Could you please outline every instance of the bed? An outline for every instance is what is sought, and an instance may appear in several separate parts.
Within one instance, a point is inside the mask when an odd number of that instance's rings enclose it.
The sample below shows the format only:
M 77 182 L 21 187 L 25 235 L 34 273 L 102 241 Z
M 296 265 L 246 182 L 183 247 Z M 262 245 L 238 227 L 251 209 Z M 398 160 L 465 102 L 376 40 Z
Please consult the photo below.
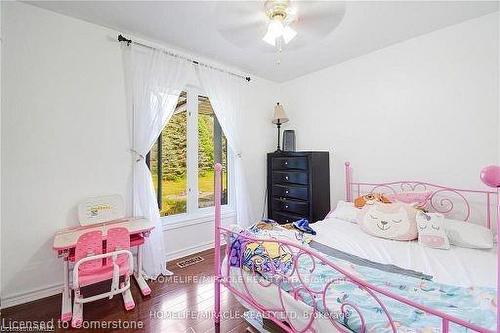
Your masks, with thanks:
M 377 238 L 364 233 L 357 224 L 330 217 L 313 225 L 318 234 L 312 241 L 305 241 L 292 232 L 271 228 L 245 230 L 221 227 L 220 222 L 220 207 L 216 207 L 216 246 L 221 246 L 221 237 L 227 243 L 224 260 L 216 253 L 216 293 L 215 316 L 217 322 L 220 311 L 218 300 L 221 284 L 229 289 L 245 307 L 259 312 L 288 332 L 498 332 L 497 285 L 498 263 L 497 248 L 480 250 L 453 246 L 445 251 L 423 247 L 415 242 L 401 242 Z M 428 203 L 430 209 L 452 216 L 463 214 L 462 220 L 471 222 L 473 218 L 484 217 L 484 225 L 491 228 L 495 219 L 494 204 L 498 206 L 498 192 L 492 191 L 460 190 L 419 182 L 364 183 L 352 181 L 352 169 L 346 162 L 346 200 L 352 201 L 353 192 L 362 193 L 406 187 L 424 187 L 434 192 Z M 382 266 L 394 265 L 398 270 L 394 271 L 379 267 L 371 267 L 334 255 L 323 248 L 333 249 Z M 286 266 L 266 259 L 287 257 Z M 250 251 L 257 244 L 264 245 Z M 216 176 L 216 189 L 220 188 Z M 314 243 L 322 247 L 310 246 Z
M 373 237 L 361 231 L 357 224 L 334 218 L 330 218 L 313 225 L 318 234 L 315 241 L 369 260 L 385 264 L 391 264 L 404 268 L 432 275 L 437 282 L 465 287 L 480 286 L 496 288 L 496 270 L 497 260 L 496 248 L 480 250 L 454 246 L 445 251 L 421 246 L 417 241 L 405 242 L 394 241 Z

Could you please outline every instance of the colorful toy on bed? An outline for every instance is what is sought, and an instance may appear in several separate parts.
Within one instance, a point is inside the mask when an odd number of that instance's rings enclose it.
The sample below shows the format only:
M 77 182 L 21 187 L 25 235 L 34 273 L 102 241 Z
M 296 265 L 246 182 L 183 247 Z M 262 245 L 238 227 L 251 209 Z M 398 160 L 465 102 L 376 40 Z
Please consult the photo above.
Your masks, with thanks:
M 231 240 L 230 238 L 231 249 L 229 257 L 230 265 L 234 267 L 239 267 L 241 263 L 246 269 L 261 273 L 266 272 L 280 272 L 284 274 L 288 272 L 291 268 L 293 263 L 293 256 L 289 248 L 280 245 L 278 239 L 285 239 L 300 244 L 307 244 L 312 240 L 303 233 L 296 230 L 286 229 L 274 222 L 262 222 L 261 220 L 246 230 L 236 226 L 232 227 Z M 276 241 L 250 241 L 245 237 L 250 237 L 260 239 L 276 239 Z
M 444 215 L 437 213 L 427 213 L 418 211 L 416 215 L 416 219 L 418 230 L 418 242 L 422 245 L 428 247 L 440 249 L 450 249 L 450 245 L 448 237 L 445 230 L 444 221 Z
M 371 205 L 377 202 L 384 203 L 391 203 L 391 200 L 383 194 L 379 193 L 367 193 L 369 194 L 365 194 L 358 197 L 354 200 L 354 206 L 357 208 L 363 208 L 366 204 Z
M 301 219 L 292 223 L 293 227 L 302 232 L 305 233 L 313 235 L 316 235 L 316 231 L 312 228 L 309 225 L 309 221 L 306 219 Z
M 358 216 L 358 223 L 363 231 L 373 236 L 396 240 L 413 240 L 417 238 L 417 229 L 415 216 L 417 211 L 413 206 L 400 202 L 388 204 L 384 204 L 376 201 L 374 204 L 365 206 L 360 212 Z

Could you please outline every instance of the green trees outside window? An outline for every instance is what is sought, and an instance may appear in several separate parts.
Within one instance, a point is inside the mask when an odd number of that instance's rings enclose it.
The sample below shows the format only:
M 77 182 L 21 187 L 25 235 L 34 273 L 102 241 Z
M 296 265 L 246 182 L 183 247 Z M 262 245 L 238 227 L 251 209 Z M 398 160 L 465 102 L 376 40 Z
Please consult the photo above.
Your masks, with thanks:
M 187 110 L 187 93 L 183 92 L 180 96 L 174 114 L 171 118 L 148 155 L 148 160 L 158 201 L 161 216 L 168 216 L 187 212 L 188 195 L 192 195 L 188 188 L 187 183 L 189 168 L 194 166 L 188 166 L 188 117 L 191 110 Z M 214 176 L 213 169 L 214 163 L 219 162 L 223 164 L 223 189 L 222 204 L 228 204 L 227 149 L 227 143 L 221 128 L 216 118 L 208 98 L 198 95 L 197 125 L 198 140 L 198 164 L 196 169 L 198 184 L 198 208 L 214 206 Z

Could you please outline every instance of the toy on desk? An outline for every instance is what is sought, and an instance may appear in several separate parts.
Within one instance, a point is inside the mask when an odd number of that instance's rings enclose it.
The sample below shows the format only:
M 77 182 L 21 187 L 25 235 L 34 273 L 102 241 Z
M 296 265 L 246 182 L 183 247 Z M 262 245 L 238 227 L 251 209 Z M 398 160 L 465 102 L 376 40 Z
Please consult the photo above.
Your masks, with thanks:
M 77 328 L 83 320 L 83 304 L 100 298 L 111 297 L 119 293 L 123 295 L 126 310 L 133 309 L 135 305 L 130 292 L 130 275 L 134 276 L 143 296 L 149 295 L 151 291 L 143 275 L 142 268 L 142 246 L 154 227 L 151 221 L 143 218 L 125 217 L 125 210 L 122 197 L 118 195 L 91 198 L 80 204 L 78 208 L 78 215 L 81 226 L 66 229 L 58 232 L 54 238 L 53 248 L 64 260 L 64 286 L 62 298 L 61 321 L 68 321 L 73 318 L 72 325 Z M 81 287 L 106 280 L 111 280 L 111 288 L 107 293 L 84 298 L 79 291 Z M 130 249 L 137 246 L 137 264 L 134 265 L 133 255 Z M 75 298 L 72 311 L 71 289 L 75 289 Z M 74 263 L 72 275 L 73 280 L 70 284 L 70 263 Z M 124 282 L 119 284 L 120 277 L 124 277 Z

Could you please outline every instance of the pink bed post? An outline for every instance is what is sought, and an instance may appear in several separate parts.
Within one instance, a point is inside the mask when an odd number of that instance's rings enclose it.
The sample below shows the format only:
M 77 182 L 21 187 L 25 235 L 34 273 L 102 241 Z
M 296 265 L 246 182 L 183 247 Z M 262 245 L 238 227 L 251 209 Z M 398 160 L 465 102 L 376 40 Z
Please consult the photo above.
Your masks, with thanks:
M 215 187 L 214 191 L 215 199 L 215 239 L 214 243 L 215 259 L 214 267 L 215 279 L 215 286 L 214 320 L 215 324 L 220 324 L 220 298 L 221 276 L 221 260 L 220 243 L 221 211 L 221 175 L 222 165 L 218 162 L 215 166 Z
M 500 332 L 500 317 L 498 303 L 500 299 L 500 239 L 499 235 L 500 229 L 500 166 L 491 165 L 484 168 L 481 172 L 480 177 L 483 182 L 487 185 L 491 187 L 496 188 L 497 192 L 497 221 L 496 225 L 497 239 L 497 315 L 497 332 Z
M 352 187 L 351 183 L 352 179 L 352 172 L 349 161 L 348 161 L 346 162 L 345 163 L 345 180 L 346 192 L 345 190 L 346 196 L 346 200 L 347 202 L 351 202 L 352 200 Z

